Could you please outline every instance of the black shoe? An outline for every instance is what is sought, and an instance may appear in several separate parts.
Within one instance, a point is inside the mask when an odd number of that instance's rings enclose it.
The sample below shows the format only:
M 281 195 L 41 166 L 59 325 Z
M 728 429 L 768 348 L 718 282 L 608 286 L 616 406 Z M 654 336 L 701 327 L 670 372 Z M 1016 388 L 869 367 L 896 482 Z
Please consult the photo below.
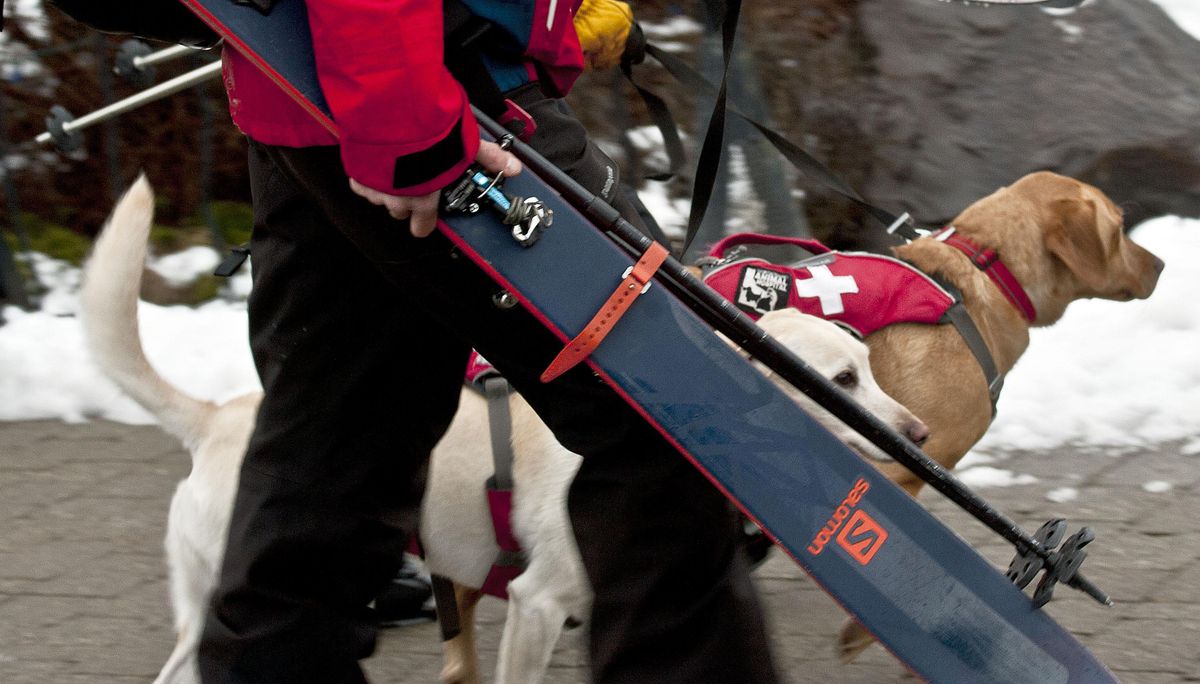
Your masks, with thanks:
M 436 621 L 436 613 L 432 605 L 432 590 L 430 582 L 417 566 L 406 562 L 392 582 L 374 599 L 374 608 L 379 626 L 384 627 L 401 626 Z

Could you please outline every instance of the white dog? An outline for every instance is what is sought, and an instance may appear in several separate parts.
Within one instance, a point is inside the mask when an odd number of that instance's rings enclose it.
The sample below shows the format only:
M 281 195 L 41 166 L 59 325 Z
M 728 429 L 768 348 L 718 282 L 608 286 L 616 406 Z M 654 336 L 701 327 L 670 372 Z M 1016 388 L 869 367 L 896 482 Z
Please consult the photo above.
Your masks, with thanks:
M 246 394 L 219 405 L 194 399 L 167 383 L 146 361 L 138 334 L 137 301 L 154 201 L 150 186 L 143 177 L 122 198 L 98 241 L 85 271 L 81 300 L 87 340 L 99 367 L 158 419 L 164 429 L 179 438 L 192 457 L 192 472 L 179 485 L 171 503 L 165 543 L 178 642 L 156 682 L 196 682 L 196 649 L 207 603 L 218 574 L 240 465 L 251 432 L 261 394 Z M 541 680 L 563 624 L 570 618 L 584 621 L 591 598 L 565 509 L 566 491 L 580 458 L 564 449 L 521 398 L 511 398 L 513 425 L 514 533 L 529 558 L 528 570 L 510 584 L 508 614 L 501 643 L 496 681 L 524 684 Z M 478 681 L 478 670 L 471 626 L 477 592 L 498 552 L 482 486 L 492 469 L 485 401 L 472 392 L 464 390 L 458 415 L 434 452 L 420 531 L 429 570 L 455 581 L 462 619 L 463 634 L 446 644 L 445 681 Z M 873 413 L 915 441 L 922 442 L 929 432 L 912 414 L 881 391 L 870 374 L 866 347 L 828 322 L 792 311 L 779 311 L 762 318 L 762 326 Z M 862 454 L 881 460 L 884 455 L 796 390 L 785 386 L 788 394 Z

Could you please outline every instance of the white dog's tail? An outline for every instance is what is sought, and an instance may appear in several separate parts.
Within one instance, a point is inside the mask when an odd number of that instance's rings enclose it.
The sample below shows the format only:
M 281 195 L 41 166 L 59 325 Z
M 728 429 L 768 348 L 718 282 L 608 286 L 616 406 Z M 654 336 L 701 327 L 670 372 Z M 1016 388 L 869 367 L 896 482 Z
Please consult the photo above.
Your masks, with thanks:
M 147 361 L 140 339 L 137 312 L 139 294 L 154 206 L 153 192 L 146 178 L 141 175 L 120 200 L 95 244 L 92 255 L 85 267 L 81 295 L 81 314 L 88 346 L 99 367 L 128 394 L 158 419 L 163 428 L 191 447 L 199 424 L 215 407 L 212 403 L 201 401 L 185 394 L 165 380 Z

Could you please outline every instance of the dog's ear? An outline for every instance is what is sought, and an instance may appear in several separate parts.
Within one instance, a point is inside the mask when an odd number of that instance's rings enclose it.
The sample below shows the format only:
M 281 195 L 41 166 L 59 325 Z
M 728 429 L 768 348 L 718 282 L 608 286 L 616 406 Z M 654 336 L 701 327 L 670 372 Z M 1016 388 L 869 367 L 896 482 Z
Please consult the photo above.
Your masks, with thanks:
M 1045 243 L 1048 251 L 1060 260 L 1082 284 L 1094 290 L 1102 290 L 1107 283 L 1109 252 L 1105 240 L 1104 227 L 1099 225 L 1099 213 L 1093 200 L 1085 198 L 1057 199 L 1051 203 L 1051 217 L 1046 228 Z

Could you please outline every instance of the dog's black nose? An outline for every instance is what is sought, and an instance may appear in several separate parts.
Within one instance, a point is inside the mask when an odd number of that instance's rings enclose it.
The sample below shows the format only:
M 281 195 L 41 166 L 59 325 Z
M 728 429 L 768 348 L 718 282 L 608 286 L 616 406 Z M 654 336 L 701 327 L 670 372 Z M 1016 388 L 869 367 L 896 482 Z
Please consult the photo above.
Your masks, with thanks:
M 1165 263 L 1162 259 L 1155 256 L 1153 264 L 1156 273 L 1161 274 L 1165 267 Z

